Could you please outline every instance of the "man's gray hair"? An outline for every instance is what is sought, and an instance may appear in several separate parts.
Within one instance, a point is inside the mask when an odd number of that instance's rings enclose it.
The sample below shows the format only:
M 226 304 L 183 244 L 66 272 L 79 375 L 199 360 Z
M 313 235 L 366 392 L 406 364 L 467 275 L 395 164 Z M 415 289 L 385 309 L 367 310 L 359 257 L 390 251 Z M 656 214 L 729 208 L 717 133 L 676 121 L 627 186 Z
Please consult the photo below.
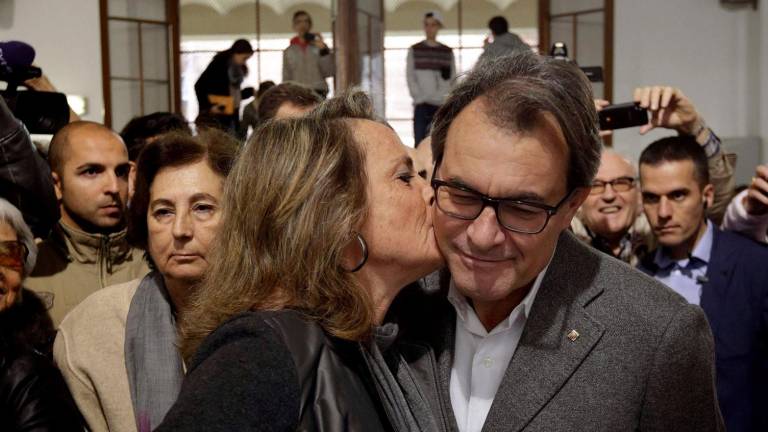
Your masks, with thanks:
M 31 273 L 35 266 L 38 250 L 34 237 L 30 229 L 24 220 L 20 211 L 7 200 L 0 198 L 0 220 L 8 224 L 15 232 L 19 241 L 25 245 L 28 251 L 28 254 L 24 264 L 23 273 L 24 278 Z
M 516 133 L 529 132 L 545 123 L 542 116 L 547 113 L 553 116 L 562 132 L 568 149 L 567 190 L 590 185 L 599 167 L 602 147 L 598 132 L 598 122 L 590 83 L 582 71 L 572 62 L 550 58 L 527 52 L 520 52 L 512 55 L 483 61 L 476 65 L 454 89 L 434 117 L 432 143 L 434 161 L 439 165 L 444 154 L 445 142 L 450 125 L 463 109 L 476 99 L 484 97 L 483 110 L 493 124 Z

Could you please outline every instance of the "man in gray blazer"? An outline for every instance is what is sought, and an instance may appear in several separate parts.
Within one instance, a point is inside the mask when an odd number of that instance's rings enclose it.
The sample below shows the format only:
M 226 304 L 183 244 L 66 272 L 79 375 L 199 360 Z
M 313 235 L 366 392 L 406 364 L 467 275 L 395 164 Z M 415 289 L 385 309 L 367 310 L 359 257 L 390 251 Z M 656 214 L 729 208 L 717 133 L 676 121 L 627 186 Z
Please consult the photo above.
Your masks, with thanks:
M 465 431 L 596 431 L 641 430 L 705 431 L 724 430 L 714 389 L 713 340 L 702 310 L 660 284 L 620 262 L 583 245 L 567 231 L 573 215 L 586 198 L 601 157 L 590 83 L 574 64 L 526 53 L 487 61 L 476 67 L 454 90 L 436 115 L 432 138 L 435 165 L 432 183 L 435 193 L 434 230 L 448 268 L 428 281 L 428 290 L 405 290 L 393 305 L 390 316 L 400 324 L 400 334 L 387 359 L 412 410 L 431 414 L 440 430 Z

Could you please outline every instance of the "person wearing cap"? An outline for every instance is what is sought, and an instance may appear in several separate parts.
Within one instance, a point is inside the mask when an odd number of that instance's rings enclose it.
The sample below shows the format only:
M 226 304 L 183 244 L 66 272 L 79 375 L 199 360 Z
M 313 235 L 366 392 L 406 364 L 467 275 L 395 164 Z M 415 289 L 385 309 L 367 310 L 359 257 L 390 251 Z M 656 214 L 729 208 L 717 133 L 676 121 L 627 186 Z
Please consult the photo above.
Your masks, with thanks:
M 199 106 L 199 113 L 196 124 L 206 126 L 214 126 L 235 133 L 239 124 L 239 109 L 241 100 L 246 99 L 253 96 L 254 90 L 251 86 L 241 90 L 241 86 L 248 73 L 247 61 L 253 54 L 253 49 L 249 41 L 242 39 L 238 39 L 226 50 L 217 53 L 196 82 L 194 87 Z
M 436 40 L 438 32 L 443 26 L 443 19 L 439 12 L 431 11 L 424 14 L 423 23 L 426 39 L 410 47 L 407 56 L 407 81 L 414 107 L 414 137 L 416 147 L 427 136 L 434 114 L 447 96 L 452 82 L 456 75 L 455 66 L 455 61 L 452 49 Z

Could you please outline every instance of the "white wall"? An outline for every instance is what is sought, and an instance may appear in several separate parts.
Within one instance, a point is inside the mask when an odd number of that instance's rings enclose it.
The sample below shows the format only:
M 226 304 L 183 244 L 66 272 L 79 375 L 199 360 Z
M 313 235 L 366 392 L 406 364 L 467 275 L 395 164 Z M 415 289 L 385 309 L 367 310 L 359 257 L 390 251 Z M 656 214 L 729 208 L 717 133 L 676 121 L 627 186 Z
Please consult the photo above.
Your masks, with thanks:
M 59 91 L 69 94 L 85 96 L 88 102 L 88 113 L 82 118 L 99 122 L 103 122 L 103 103 L 99 9 L 98 0 L 0 0 L 0 41 L 9 40 L 18 40 L 31 44 L 36 50 L 35 65 L 40 66 Z
M 764 162 L 768 156 L 768 49 L 768 30 L 762 30 L 768 23 L 768 4 L 761 2 L 758 12 L 749 8 L 725 9 L 718 0 L 615 0 L 614 71 L 614 103 L 631 101 L 633 88 L 642 85 L 667 84 L 680 87 L 692 100 L 716 133 L 723 138 L 762 137 Z M 614 141 L 615 148 L 635 158 L 645 145 L 657 138 L 668 135 L 669 131 L 640 136 L 633 130 L 617 132 Z M 749 164 L 753 167 L 757 161 L 740 161 L 740 165 Z

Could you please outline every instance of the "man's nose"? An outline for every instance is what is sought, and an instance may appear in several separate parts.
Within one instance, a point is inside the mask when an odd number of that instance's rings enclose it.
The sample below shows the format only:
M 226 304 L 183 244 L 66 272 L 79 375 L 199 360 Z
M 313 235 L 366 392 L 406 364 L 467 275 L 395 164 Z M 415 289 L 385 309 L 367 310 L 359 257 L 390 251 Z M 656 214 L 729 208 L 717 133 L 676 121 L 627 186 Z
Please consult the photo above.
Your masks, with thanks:
M 502 243 L 505 238 L 504 228 L 499 223 L 494 209 L 490 206 L 486 206 L 478 217 L 472 221 L 467 229 L 468 238 L 472 245 L 484 250 L 490 249 Z
M 118 194 L 119 192 L 121 179 L 113 172 L 107 173 L 107 177 L 105 187 L 105 192 L 108 194 Z
M 615 191 L 610 183 L 606 183 L 602 195 L 601 193 L 601 198 L 605 201 L 612 201 L 616 198 L 616 194 Z
M 672 211 L 671 204 L 666 197 L 661 197 L 659 201 L 658 210 L 658 218 L 669 219 L 672 215 Z

